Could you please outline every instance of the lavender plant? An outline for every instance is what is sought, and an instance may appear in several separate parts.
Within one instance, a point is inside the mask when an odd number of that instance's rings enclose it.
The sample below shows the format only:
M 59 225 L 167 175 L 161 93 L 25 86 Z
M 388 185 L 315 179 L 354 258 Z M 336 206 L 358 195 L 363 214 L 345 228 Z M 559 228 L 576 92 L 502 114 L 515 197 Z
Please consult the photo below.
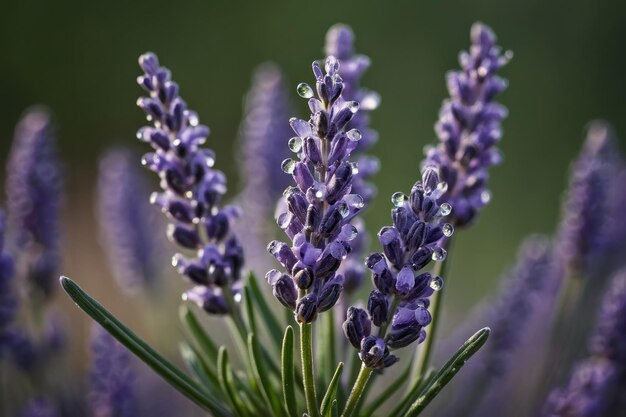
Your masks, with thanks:
M 496 74 L 512 57 L 497 46 L 494 33 L 485 25 L 475 24 L 471 31 L 471 48 L 459 56 L 461 70 L 447 74 L 450 97 L 443 103 L 435 130 L 440 143 L 426 150 L 417 181 L 409 194 L 393 193 L 392 223 L 377 234 L 380 250 L 364 257 L 361 238 L 367 231 L 359 216 L 376 195 L 367 180 L 379 167 L 366 153 L 377 136 L 369 127 L 368 111 L 379 105 L 379 96 L 359 87 L 360 78 L 370 59 L 353 53 L 353 33 L 341 24 L 328 32 L 325 60 L 313 63 L 314 86 L 302 82 L 295 90 L 308 101 L 310 112 L 304 119 L 293 118 L 288 121 L 296 136 L 288 139 L 276 121 L 284 102 L 277 90 L 278 77 L 271 74 L 267 92 L 259 86 L 250 97 L 245 128 L 249 169 L 259 173 L 244 194 L 243 204 L 259 203 L 263 210 L 246 210 L 246 217 L 267 209 L 276 185 L 291 176 L 293 183 L 285 189 L 276 218 L 288 241 L 273 240 L 267 248 L 281 266 L 265 274 L 276 300 L 290 312 L 286 320 L 278 317 L 264 298 L 253 271 L 244 279 L 244 255 L 233 228 L 240 209 L 220 203 L 227 190 L 224 174 L 213 168 L 215 154 L 201 147 L 209 133 L 178 95 L 178 87 L 152 53 L 141 56 L 139 84 L 150 94 L 138 101 L 152 125 L 141 129 L 137 137 L 154 147 L 142 162 L 159 175 L 162 191 L 150 198 L 170 219 L 169 237 L 188 253 L 174 255 L 174 266 L 195 286 L 183 296 L 209 313 L 224 316 L 234 323 L 240 361 L 232 361 L 228 348 L 217 345 L 190 308 L 183 309 L 181 316 L 191 338 L 180 350 L 193 379 L 149 346 L 68 278 L 61 278 L 65 290 L 90 316 L 177 389 L 215 416 L 295 415 L 322 416 L 372 415 L 404 386 L 405 391 L 388 410 L 388 415 L 418 416 L 486 340 L 491 330 L 484 328 L 471 337 L 437 371 L 431 357 L 441 305 L 441 291 L 446 273 L 444 266 L 454 229 L 468 228 L 491 198 L 487 170 L 501 160 L 497 146 L 502 135 L 501 122 L 507 110 L 494 100 L 508 84 Z M 496 335 L 478 372 L 494 378 L 508 366 L 534 308 L 534 294 L 554 292 L 565 263 L 572 271 L 587 268 L 589 254 L 619 242 L 593 206 L 614 213 L 619 203 L 608 198 L 622 161 L 612 158 L 607 130 L 594 125 L 572 185 L 564 227 L 557 235 L 555 252 L 544 240 L 526 244 L 497 304 L 491 311 Z M 596 402 L 585 399 L 616 384 L 619 343 L 619 296 L 605 299 L 602 323 L 592 345 L 592 358 L 575 370 L 573 382 L 550 398 L 547 415 L 568 415 L 571 403 L 593 416 Z M 410 365 L 387 388 L 370 396 L 371 380 L 399 361 L 398 349 L 421 345 L 409 379 Z M 346 289 L 356 267 L 370 271 L 373 284 L 366 302 L 343 311 L 338 301 Z M 279 145 L 296 154 L 279 164 L 286 174 L 282 179 L 254 164 L 277 157 Z M 338 348 L 334 336 L 342 331 L 353 350 L 345 352 Z M 344 362 L 358 365 L 354 375 L 343 376 Z M 300 343 L 294 343 L 293 323 L 297 323 Z M 609 236 L 605 244 L 598 244 L 594 236 Z M 250 218 L 263 228 L 265 219 Z M 340 330 L 335 317 L 345 318 Z M 616 283 L 612 295 L 622 287 Z

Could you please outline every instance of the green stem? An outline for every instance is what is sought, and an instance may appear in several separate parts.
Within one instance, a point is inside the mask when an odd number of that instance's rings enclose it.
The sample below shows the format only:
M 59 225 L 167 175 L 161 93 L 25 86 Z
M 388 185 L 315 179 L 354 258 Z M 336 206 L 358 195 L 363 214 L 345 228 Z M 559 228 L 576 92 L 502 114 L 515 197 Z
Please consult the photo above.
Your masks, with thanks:
M 312 323 L 300 323 L 300 341 L 301 357 L 303 374 L 304 390 L 307 410 L 310 417 L 319 417 L 319 413 L 317 403 L 315 383 L 313 363 L 312 329 Z
M 362 365 L 360 370 L 341 417 L 350 417 L 356 408 L 364 390 L 369 380 L 373 370 L 369 368 L 364 365 Z
M 421 378 L 429 367 L 433 350 L 442 313 L 442 308 L 444 292 L 448 285 L 448 280 L 445 285 L 438 291 L 433 294 L 430 305 L 432 320 L 429 326 L 429 332 L 428 336 L 424 342 L 422 349 L 415 348 L 415 358 L 413 370 L 410 379 L 412 382 L 408 389 Z M 447 274 L 447 267 L 449 262 L 451 247 L 451 239 L 444 244 L 444 249 L 448 248 L 448 255 L 443 261 L 436 263 L 433 269 L 433 274 L 442 277 Z

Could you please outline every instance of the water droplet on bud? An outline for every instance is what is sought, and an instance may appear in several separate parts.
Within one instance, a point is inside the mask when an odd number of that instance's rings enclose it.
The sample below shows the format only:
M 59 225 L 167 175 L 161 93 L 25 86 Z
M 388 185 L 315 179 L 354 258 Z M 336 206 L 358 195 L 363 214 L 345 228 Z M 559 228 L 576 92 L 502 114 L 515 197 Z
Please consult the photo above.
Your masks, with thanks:
M 288 145 L 289 148 L 292 152 L 297 153 L 302 149 L 302 139 L 299 137 L 293 137 L 289 140 Z
M 447 254 L 446 250 L 440 247 L 436 247 L 432 255 L 432 259 L 435 261 L 442 261 L 446 259 Z
M 357 129 L 352 129 L 346 132 L 346 134 L 349 140 L 354 141 L 359 141 L 362 137 L 362 136 L 361 132 Z
M 347 194 L 343 199 L 348 205 L 354 208 L 359 209 L 364 207 L 364 203 L 363 199 L 360 195 L 356 194 Z
M 443 281 L 441 277 L 437 276 L 436 276 L 434 277 L 433 277 L 430 283 L 430 287 L 435 291 L 438 291 L 442 289 L 443 285 Z
M 358 163 L 350 163 L 351 169 L 353 175 L 357 175 L 359 172 Z
M 343 202 L 338 205 L 337 209 L 340 215 L 344 218 L 345 218 L 350 214 L 350 210 L 347 204 Z
M 346 239 L 349 241 L 353 240 L 357 237 L 358 233 L 356 227 L 350 224 L 348 224 L 346 229 L 345 232 Z
M 447 203 L 443 203 L 442 205 L 441 203 L 440 209 L 439 211 L 440 215 L 444 217 L 449 215 L 452 211 L 452 209 L 451 205 Z
M 397 207 L 401 207 L 408 199 L 407 195 L 401 192 L 397 192 L 392 195 L 391 200 L 392 204 Z
M 438 193 L 442 194 L 441 195 L 446 193 L 448 189 L 448 183 L 444 181 L 438 183 L 437 188 Z
M 454 232 L 454 228 L 451 224 L 447 223 L 443 225 L 442 229 L 444 236 L 449 237 L 451 237 L 452 236 Z
M 267 251 L 271 254 L 274 255 L 278 249 L 279 244 L 280 242 L 276 240 L 274 240 L 270 242 L 267 247 Z
M 294 172 L 295 166 L 295 161 L 291 159 L 286 159 L 281 163 L 281 168 L 284 172 L 288 174 L 292 174 Z
M 480 195 L 480 197 L 482 204 L 486 205 L 487 204 L 491 201 L 492 196 L 490 191 L 486 190 L 484 190 Z
M 297 85 L 297 91 L 298 95 L 306 99 L 312 98 L 314 96 L 314 92 L 310 85 L 306 83 L 301 83 Z
M 354 114 L 355 113 L 359 110 L 359 103 L 355 101 L 349 101 L 347 105 L 348 109 Z

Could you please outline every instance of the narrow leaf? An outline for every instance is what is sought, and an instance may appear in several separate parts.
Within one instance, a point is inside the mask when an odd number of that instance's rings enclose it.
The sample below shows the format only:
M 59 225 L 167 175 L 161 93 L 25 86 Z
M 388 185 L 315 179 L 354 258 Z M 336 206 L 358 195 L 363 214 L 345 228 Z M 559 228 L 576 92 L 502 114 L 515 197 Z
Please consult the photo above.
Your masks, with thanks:
M 212 365 L 213 364 L 217 363 L 218 349 L 210 337 L 206 332 L 191 309 L 184 305 L 182 305 L 179 310 L 180 320 L 198 347 Z
M 295 390 L 294 371 L 294 334 L 292 326 L 287 326 L 283 340 L 281 356 L 282 368 L 281 376 L 283 391 L 284 402 L 289 415 L 293 416 L 297 415 L 297 406 Z
M 128 349 L 151 368 L 168 383 L 201 407 L 213 413 L 217 416 L 231 416 L 230 412 L 221 404 L 210 397 L 199 384 L 166 359 L 136 335 L 107 310 L 69 278 L 61 277 L 61 284 L 64 290 L 81 309 L 99 324 Z
M 218 360 L 217 364 L 219 380 L 222 390 L 235 410 L 237 416 L 250 416 L 240 398 L 234 383 L 234 378 L 232 374 L 232 369 L 229 362 L 228 353 L 225 347 L 221 346 L 218 353 Z
M 255 334 L 249 332 L 248 337 L 248 350 L 250 357 L 250 361 L 253 373 L 257 381 L 257 384 L 266 402 L 274 411 L 275 415 L 283 415 L 285 410 L 283 408 L 276 400 L 275 402 L 276 397 L 273 393 L 271 383 L 265 365 L 259 344 Z
M 327 389 L 326 393 L 322 399 L 321 408 L 321 415 L 324 417 L 331 417 L 332 405 L 337 402 L 335 398 L 337 389 L 344 367 L 344 363 L 340 362 L 337 367 Z
M 252 333 L 257 334 L 257 331 L 254 308 L 253 309 L 251 293 L 247 285 L 243 287 L 244 297 L 244 302 L 246 318 L 248 325 L 249 331 Z
M 263 321 L 266 325 L 271 337 L 273 343 L 275 343 L 277 349 L 281 349 L 280 342 L 282 339 L 283 333 L 282 326 L 268 305 L 261 290 L 258 285 L 258 281 L 253 273 L 251 273 L 248 278 L 249 288 L 252 294 L 252 299 L 260 310 L 260 314 L 263 318 Z
M 400 387 L 405 383 L 406 379 L 411 371 L 411 367 L 407 366 L 403 372 L 381 393 L 366 408 L 363 413 L 364 416 L 368 416 L 373 415 L 376 410 L 383 404 L 392 396 L 397 393 Z
M 181 356 L 188 367 L 197 377 L 203 385 L 215 392 L 219 392 L 219 382 L 216 373 L 208 365 L 191 345 L 186 342 L 180 342 L 180 348 Z
M 463 345 L 442 368 L 437 374 L 431 383 L 426 386 L 417 399 L 411 406 L 404 417 L 413 417 L 418 416 L 423 409 L 429 404 L 465 364 L 484 344 L 488 338 L 491 330 L 487 327 L 480 330 L 467 340 Z

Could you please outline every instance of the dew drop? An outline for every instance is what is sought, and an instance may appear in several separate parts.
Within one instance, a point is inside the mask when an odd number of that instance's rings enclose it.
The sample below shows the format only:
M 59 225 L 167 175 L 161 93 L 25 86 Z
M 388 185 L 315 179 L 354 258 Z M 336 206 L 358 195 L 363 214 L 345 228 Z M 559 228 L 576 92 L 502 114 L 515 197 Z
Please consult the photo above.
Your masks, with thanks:
M 444 181 L 442 181 L 438 183 L 437 188 L 438 193 L 439 193 L 442 195 L 446 193 L 448 189 L 448 183 Z
M 443 281 L 441 277 L 437 276 L 433 277 L 429 285 L 434 291 L 438 291 L 442 289 L 443 285 Z
M 190 126 L 197 126 L 199 123 L 199 119 L 197 113 L 188 110 L 188 111 L 185 112 Z
M 350 214 L 350 210 L 347 204 L 343 202 L 338 205 L 337 209 L 340 215 L 344 218 L 345 218 Z
M 407 195 L 401 192 L 397 192 L 392 195 L 391 200 L 392 204 L 397 207 L 401 207 L 408 199 Z
M 358 164 L 356 163 L 350 163 L 351 169 L 353 175 L 357 175 L 359 172 Z
M 294 172 L 295 166 L 295 161 L 291 159 L 286 159 L 281 163 L 281 168 L 284 172 L 288 174 L 292 174 Z
M 301 138 L 296 136 L 297 137 L 293 137 L 289 140 L 288 145 L 289 148 L 292 152 L 297 153 L 302 149 L 302 140 Z
M 480 197 L 482 204 L 486 205 L 487 204 L 491 201 L 492 196 L 490 191 L 486 190 L 485 190 L 481 192 Z
M 175 254 L 172 258 L 171 263 L 173 267 L 177 268 L 182 265 L 184 257 L 180 254 Z
M 301 83 L 297 85 L 297 91 L 298 95 L 306 99 L 312 98 L 314 96 L 314 92 L 310 85 L 306 83 Z
M 381 100 L 380 95 L 374 92 L 369 92 L 361 99 L 360 103 L 363 110 L 375 110 L 380 104 Z
M 358 233 L 358 232 L 355 226 L 350 224 L 349 225 L 348 224 L 344 233 L 347 240 L 349 241 L 353 240 L 357 237 Z
M 449 215 L 452 211 L 452 209 L 451 205 L 447 203 L 443 203 L 442 205 L 441 203 L 440 209 L 439 211 L 440 215 L 444 217 Z
M 267 251 L 271 254 L 275 254 L 278 248 L 279 242 L 280 241 L 274 240 L 270 242 L 267 247 Z
M 451 237 L 452 236 L 454 232 L 454 228 L 451 224 L 447 223 L 443 225 L 442 229 L 444 236 L 449 237 Z
M 360 195 L 356 194 L 349 194 L 344 197 L 344 201 L 350 206 L 354 208 L 359 209 L 364 207 L 364 203 L 363 199 Z
M 359 141 L 362 137 L 362 136 L 361 132 L 357 129 L 352 129 L 346 132 L 346 134 L 349 140 L 354 141 Z
M 297 191 L 298 191 L 298 188 L 294 186 L 289 186 L 284 190 L 283 195 L 286 198 L 288 198 Z
M 355 113 L 359 110 L 359 103 L 355 101 L 349 101 L 347 105 L 348 109 L 354 114 Z
M 284 212 L 279 215 L 276 220 L 279 227 L 284 230 L 287 226 L 288 227 L 292 219 L 293 215 L 289 212 Z
M 432 259 L 435 261 L 442 261 L 446 259 L 447 254 L 446 250 L 440 247 L 436 247 L 432 255 Z
M 240 303 L 242 300 L 242 295 L 241 293 L 237 293 L 233 295 L 233 299 L 236 303 Z

